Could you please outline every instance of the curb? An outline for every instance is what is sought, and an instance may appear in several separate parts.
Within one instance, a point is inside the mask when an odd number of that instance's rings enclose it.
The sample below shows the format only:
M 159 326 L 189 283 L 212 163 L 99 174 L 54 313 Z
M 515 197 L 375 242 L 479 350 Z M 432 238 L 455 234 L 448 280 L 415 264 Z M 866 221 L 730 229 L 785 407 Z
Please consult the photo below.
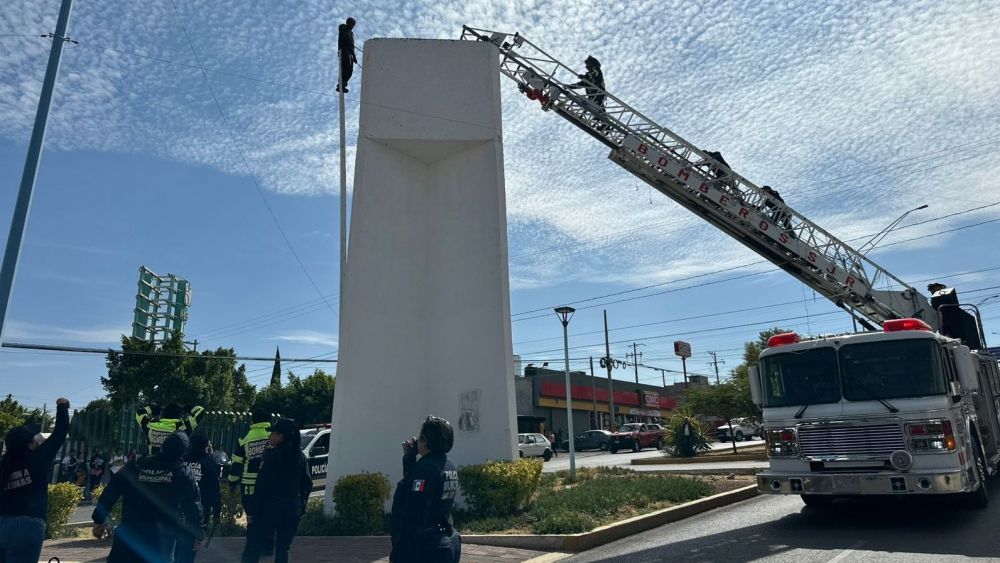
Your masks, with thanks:
M 508 547 L 542 551 L 563 552 L 581 552 L 644 531 L 696 515 L 714 509 L 752 498 L 758 495 L 757 484 L 718 494 L 597 528 L 589 532 L 577 534 L 555 535 L 462 535 L 463 543 L 501 547 Z
M 761 453 L 720 455 L 720 456 L 684 458 L 643 458 L 631 460 L 631 465 L 649 465 L 672 464 L 699 464 L 720 463 L 740 461 L 767 461 L 766 453 Z

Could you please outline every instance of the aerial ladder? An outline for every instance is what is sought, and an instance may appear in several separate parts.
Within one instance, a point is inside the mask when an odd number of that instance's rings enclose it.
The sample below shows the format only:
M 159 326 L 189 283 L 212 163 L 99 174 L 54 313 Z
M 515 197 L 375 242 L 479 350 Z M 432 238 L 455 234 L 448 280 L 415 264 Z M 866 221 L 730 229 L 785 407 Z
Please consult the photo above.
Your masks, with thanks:
M 940 328 L 939 315 L 924 295 L 758 186 L 733 171 L 715 155 L 705 152 L 607 92 L 603 108 L 587 95 L 575 92 L 572 86 L 580 82 L 577 73 L 519 34 L 463 27 L 462 40 L 492 42 L 500 51 L 500 72 L 514 81 L 527 97 L 540 103 L 542 109 L 559 115 L 610 148 L 609 159 L 665 195 L 729 235 L 848 312 L 867 330 L 895 318 L 920 318 L 936 330 Z

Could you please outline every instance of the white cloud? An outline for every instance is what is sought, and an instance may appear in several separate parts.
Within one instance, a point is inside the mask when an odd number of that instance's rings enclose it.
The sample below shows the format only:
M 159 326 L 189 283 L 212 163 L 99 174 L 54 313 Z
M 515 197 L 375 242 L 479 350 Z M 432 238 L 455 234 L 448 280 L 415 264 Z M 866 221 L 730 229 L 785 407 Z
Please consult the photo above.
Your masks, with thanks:
M 292 331 L 279 334 L 268 339 L 300 344 L 330 347 L 336 349 L 338 345 L 338 338 L 336 334 L 310 330 L 301 330 L 297 331 Z
M 47 344 L 96 344 L 116 347 L 120 345 L 122 335 L 128 333 L 129 327 L 115 327 L 111 326 L 82 328 L 63 327 L 9 320 L 5 332 L 5 338 L 6 342 L 25 341 L 43 342 Z

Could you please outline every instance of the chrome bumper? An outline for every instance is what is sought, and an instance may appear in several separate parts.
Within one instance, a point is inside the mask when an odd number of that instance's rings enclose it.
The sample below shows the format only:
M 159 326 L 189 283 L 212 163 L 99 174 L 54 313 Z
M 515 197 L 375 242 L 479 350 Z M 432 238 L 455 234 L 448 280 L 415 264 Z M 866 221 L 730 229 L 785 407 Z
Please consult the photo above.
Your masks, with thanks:
M 758 492 L 765 494 L 808 494 L 831 495 L 924 494 L 957 493 L 970 491 L 971 483 L 966 472 L 962 470 L 954 470 L 945 472 L 905 473 L 869 473 L 803 474 L 780 473 L 768 471 L 757 474 Z

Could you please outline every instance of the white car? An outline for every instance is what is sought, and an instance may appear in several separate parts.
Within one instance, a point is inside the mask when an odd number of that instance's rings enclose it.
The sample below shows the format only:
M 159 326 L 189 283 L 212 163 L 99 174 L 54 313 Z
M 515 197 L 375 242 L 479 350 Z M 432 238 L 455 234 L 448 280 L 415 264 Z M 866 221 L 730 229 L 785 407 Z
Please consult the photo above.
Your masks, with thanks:
M 544 435 L 537 433 L 520 433 L 518 436 L 518 449 L 520 457 L 542 457 L 546 461 L 550 460 L 553 454 L 551 444 Z
M 716 437 L 721 442 L 727 442 L 732 441 L 734 437 L 736 441 L 751 440 L 756 435 L 762 435 L 760 425 L 754 424 L 744 418 L 732 419 L 732 430 L 728 424 L 724 424 L 716 428 Z

